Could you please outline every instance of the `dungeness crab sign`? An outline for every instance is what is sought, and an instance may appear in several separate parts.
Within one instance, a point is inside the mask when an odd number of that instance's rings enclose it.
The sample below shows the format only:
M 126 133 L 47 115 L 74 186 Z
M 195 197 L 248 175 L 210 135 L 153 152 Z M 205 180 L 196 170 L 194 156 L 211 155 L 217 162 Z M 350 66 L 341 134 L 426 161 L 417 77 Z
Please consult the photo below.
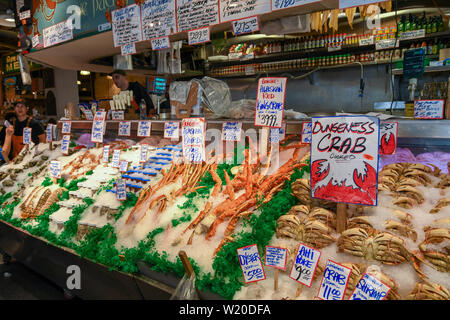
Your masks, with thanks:
M 312 197 L 337 202 L 341 202 L 373 206 L 377 204 L 377 179 L 379 148 L 379 119 L 375 117 L 361 116 L 339 116 L 335 117 L 312 117 L 311 155 L 311 183 Z

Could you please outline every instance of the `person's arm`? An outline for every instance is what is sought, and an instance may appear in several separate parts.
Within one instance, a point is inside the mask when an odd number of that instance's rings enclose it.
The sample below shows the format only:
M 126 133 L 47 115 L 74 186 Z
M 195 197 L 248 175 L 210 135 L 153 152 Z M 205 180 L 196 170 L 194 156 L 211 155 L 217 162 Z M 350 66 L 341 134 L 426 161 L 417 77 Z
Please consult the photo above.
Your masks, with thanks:
M 11 150 L 11 146 L 12 136 L 14 133 L 14 128 L 15 127 L 11 126 L 7 128 L 6 127 L 4 142 L 2 146 L 2 153 L 4 158 L 10 160 L 9 157 L 10 152 Z

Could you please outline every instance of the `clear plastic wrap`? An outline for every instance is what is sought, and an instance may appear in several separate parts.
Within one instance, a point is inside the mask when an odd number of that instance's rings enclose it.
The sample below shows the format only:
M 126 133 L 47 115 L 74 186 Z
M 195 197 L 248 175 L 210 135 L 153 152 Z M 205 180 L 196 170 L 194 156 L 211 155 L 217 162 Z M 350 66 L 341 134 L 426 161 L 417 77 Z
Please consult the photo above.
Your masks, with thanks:
M 177 286 L 174 292 L 170 298 L 170 300 L 199 300 L 195 285 L 195 274 L 192 274 L 190 278 L 188 278 L 187 274 L 185 274 L 180 281 Z
M 231 95 L 230 90 L 227 84 L 223 81 L 216 79 L 208 77 L 203 77 L 200 82 L 200 84 L 203 90 L 203 100 L 211 111 L 218 117 L 226 117 L 230 110 L 232 103 Z

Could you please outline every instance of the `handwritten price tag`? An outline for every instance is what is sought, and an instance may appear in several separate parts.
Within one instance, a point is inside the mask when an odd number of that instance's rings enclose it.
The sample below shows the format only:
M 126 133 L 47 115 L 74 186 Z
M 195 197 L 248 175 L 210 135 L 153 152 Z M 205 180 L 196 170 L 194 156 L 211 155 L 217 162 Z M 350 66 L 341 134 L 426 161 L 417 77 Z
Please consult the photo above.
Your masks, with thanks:
M 205 28 L 201 28 L 188 31 L 188 43 L 189 45 L 193 45 L 208 42 L 210 41 L 210 32 L 209 27 L 203 27 Z
M 32 47 L 34 48 L 38 46 L 40 44 L 39 35 L 36 35 L 32 37 Z
M 164 138 L 169 139 L 173 139 L 178 140 L 180 135 L 179 130 L 179 122 L 171 121 L 166 121 L 164 125 Z
M 290 278 L 297 281 L 302 284 L 310 287 L 317 267 L 321 252 L 303 244 L 300 244 L 298 248 L 296 257 L 290 273 Z
M 145 163 L 147 161 L 148 151 L 148 145 L 146 144 L 142 144 L 140 147 L 140 153 L 139 162 L 141 163 Z
M 302 123 L 302 127 L 301 142 L 304 143 L 311 143 L 312 124 L 311 122 L 304 122 Z
M 281 78 L 273 77 L 271 78 L 263 78 L 259 79 L 256 105 L 255 120 L 255 126 L 263 126 L 275 128 L 282 128 L 282 121 L 283 117 L 287 78 L 283 77 Z
M 265 259 L 265 266 L 272 267 L 277 269 L 286 270 L 287 254 L 287 249 L 285 248 L 274 247 L 270 246 L 266 246 Z
M 111 116 L 112 120 L 124 120 L 124 111 L 122 110 L 114 110 L 112 111 L 111 112 Z
M 116 179 L 116 196 L 117 200 L 122 201 L 126 200 L 127 198 L 126 188 L 126 184 L 124 179 Z
M 259 27 L 258 16 L 255 16 L 244 19 L 243 19 L 232 21 L 232 26 L 234 35 L 239 35 L 254 32 L 259 30 Z
M 149 121 L 139 121 L 138 128 L 137 136 L 140 137 L 149 137 L 151 132 L 151 122 Z
M 110 146 L 108 145 L 106 145 L 103 147 L 102 162 L 107 163 L 109 162 L 109 156 Z
M 63 135 L 62 143 L 61 146 L 61 150 L 63 154 L 67 155 L 69 153 L 70 139 L 70 135 Z
M 63 122 L 62 123 L 62 128 L 61 133 L 64 134 L 70 134 L 71 130 L 71 122 L 69 121 L 65 121 Z
M 237 249 L 239 261 L 241 268 L 243 272 L 244 278 L 245 283 L 250 283 L 258 281 L 265 280 L 266 278 L 264 271 L 258 251 L 256 244 Z
M 121 167 L 120 166 L 119 162 L 120 160 L 120 149 L 116 149 L 115 151 L 114 149 L 112 160 L 112 167 L 117 168 Z
M 94 142 L 101 143 L 103 142 L 103 138 L 105 126 L 105 121 L 101 120 L 102 121 L 96 120 L 94 121 L 93 122 L 91 136 L 91 141 Z
M 389 293 L 390 289 L 387 285 L 367 273 L 365 273 L 358 283 L 355 289 L 349 299 L 350 300 L 384 300 Z
M 445 100 L 414 100 L 414 119 L 443 119 L 444 112 L 444 108 Z
M 124 56 L 137 53 L 136 52 L 136 50 L 135 43 L 130 43 L 121 46 L 121 55 Z
M 48 142 L 52 142 L 53 140 L 53 126 L 52 124 L 48 124 L 46 128 L 46 141 Z
M 241 139 L 241 133 L 242 123 L 240 122 L 224 122 L 222 126 L 222 140 L 225 141 L 240 141 Z
M 186 162 L 197 162 L 205 161 L 205 122 L 204 118 L 187 118 L 182 120 L 182 142 L 183 156 Z
M 324 273 L 318 294 L 318 298 L 324 300 L 343 300 L 345 293 L 348 283 L 351 269 L 336 263 L 332 260 L 328 260 Z
M 168 36 L 164 36 L 164 37 L 155 38 L 150 40 L 151 42 L 152 50 L 156 50 L 169 49 L 170 47 L 170 41 Z
M 23 130 L 23 144 L 31 144 L 31 131 L 32 129 L 28 127 L 25 127 Z
M 61 176 L 61 162 L 59 161 L 50 161 L 49 170 L 49 174 L 51 178 L 54 178 L 59 179 Z
M 320 0 L 273 0 L 272 3 L 272 11 L 288 8 L 292 7 L 299 6 L 307 4 L 322 1 Z
M 122 160 L 120 161 L 119 170 L 121 172 L 127 172 L 128 168 L 128 161 L 124 160 Z
M 120 123 L 119 121 L 119 125 L 118 134 L 120 136 L 130 136 L 131 132 L 131 122 L 129 121 L 121 121 Z

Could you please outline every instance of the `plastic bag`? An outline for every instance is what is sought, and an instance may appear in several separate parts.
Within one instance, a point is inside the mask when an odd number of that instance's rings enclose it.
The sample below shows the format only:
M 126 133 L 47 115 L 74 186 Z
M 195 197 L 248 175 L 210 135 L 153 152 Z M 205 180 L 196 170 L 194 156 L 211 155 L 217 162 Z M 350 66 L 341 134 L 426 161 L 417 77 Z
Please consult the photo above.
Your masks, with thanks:
M 218 117 L 225 117 L 229 111 L 232 102 L 231 95 L 228 85 L 223 81 L 216 79 L 208 77 L 203 77 L 200 82 L 202 89 L 203 102 L 205 102 L 209 109 Z
M 170 298 L 170 300 L 199 300 L 195 285 L 195 274 L 193 273 L 189 279 L 186 273 L 185 274 L 178 284 L 174 292 Z

